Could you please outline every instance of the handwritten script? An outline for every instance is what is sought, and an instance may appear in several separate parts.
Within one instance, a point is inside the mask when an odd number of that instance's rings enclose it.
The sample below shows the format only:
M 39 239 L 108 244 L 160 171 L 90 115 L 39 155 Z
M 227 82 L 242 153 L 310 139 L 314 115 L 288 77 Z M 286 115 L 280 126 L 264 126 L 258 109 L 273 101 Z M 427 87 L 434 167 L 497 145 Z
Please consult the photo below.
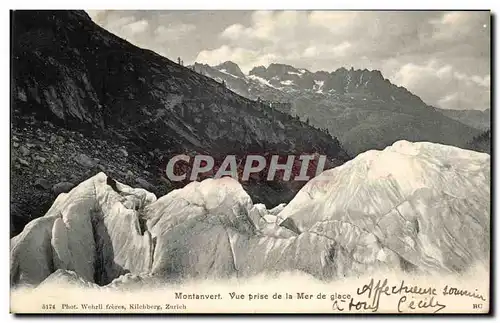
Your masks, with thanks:
M 357 311 L 366 310 L 374 312 L 378 312 L 380 305 L 381 299 L 387 296 L 396 295 L 400 297 L 397 303 L 397 309 L 399 313 L 405 312 L 418 309 L 431 309 L 435 314 L 447 307 L 436 299 L 437 293 L 436 288 L 431 286 L 425 287 L 407 285 L 403 279 L 400 284 L 390 285 L 387 279 L 377 281 L 372 278 L 369 282 L 356 290 L 356 294 L 360 296 L 365 296 L 368 300 L 358 300 L 353 296 L 347 306 L 349 311 Z M 346 309 L 339 302 L 335 302 L 333 308 L 340 311 Z M 414 298 L 418 295 L 418 299 Z
M 333 309 L 339 311 L 349 310 L 350 311 L 365 311 L 378 312 L 382 299 L 394 295 L 398 297 L 397 306 L 397 310 L 399 313 L 415 311 L 421 309 L 427 309 L 436 314 L 446 308 L 446 305 L 442 303 L 438 300 L 438 296 L 463 296 L 472 298 L 482 301 L 486 301 L 485 297 L 478 293 L 477 289 L 473 292 L 446 285 L 443 289 L 438 291 L 436 287 L 430 286 L 408 285 L 403 279 L 400 283 L 394 284 L 389 284 L 388 279 L 382 279 L 376 280 L 372 278 L 369 282 L 357 288 L 355 297 L 350 298 L 348 303 L 344 300 L 336 300 L 333 304 Z M 362 296 L 364 300 L 359 300 Z

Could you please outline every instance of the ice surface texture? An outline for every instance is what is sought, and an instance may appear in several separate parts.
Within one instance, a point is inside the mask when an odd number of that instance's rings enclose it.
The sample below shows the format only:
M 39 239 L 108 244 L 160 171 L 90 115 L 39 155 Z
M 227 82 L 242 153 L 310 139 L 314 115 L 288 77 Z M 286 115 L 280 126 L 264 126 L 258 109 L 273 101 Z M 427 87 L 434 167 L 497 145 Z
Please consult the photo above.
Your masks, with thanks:
M 381 151 L 368 151 L 343 165 L 326 171 L 306 184 L 288 205 L 282 204 L 269 211 L 263 204 L 255 204 L 237 181 L 231 178 L 211 179 L 191 183 L 160 198 L 143 189 L 136 189 L 120 183 L 113 189 L 106 174 L 100 173 L 78 185 L 68 193 L 60 194 L 46 215 L 31 221 L 18 236 L 11 239 L 11 281 L 13 285 L 24 284 L 38 285 L 48 278 L 77 280 L 85 284 L 101 286 L 152 277 L 176 281 L 192 278 L 226 278 L 298 270 L 322 279 L 334 279 L 381 270 L 401 270 L 406 272 L 459 273 L 476 264 L 488 265 L 490 246 L 490 155 L 432 143 L 399 141 Z

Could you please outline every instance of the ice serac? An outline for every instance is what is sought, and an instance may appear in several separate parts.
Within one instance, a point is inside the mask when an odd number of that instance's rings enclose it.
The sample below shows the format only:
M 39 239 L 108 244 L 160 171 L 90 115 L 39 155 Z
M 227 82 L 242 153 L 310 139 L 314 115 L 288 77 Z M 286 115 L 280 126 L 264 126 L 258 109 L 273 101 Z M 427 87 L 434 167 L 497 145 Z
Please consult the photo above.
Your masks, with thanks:
M 486 265 L 489 261 L 490 222 L 490 155 L 443 145 L 424 142 L 414 143 L 399 141 L 381 151 L 369 151 L 359 155 L 353 160 L 339 167 L 327 171 L 308 182 L 290 203 L 278 215 L 281 222 L 291 221 L 302 231 L 321 231 L 344 246 L 354 244 L 353 260 L 369 263 L 386 259 L 387 254 L 400 258 L 402 268 L 406 270 L 460 272 L 477 263 Z
M 247 277 L 255 274 L 300 271 L 321 279 L 333 279 L 388 270 L 424 273 L 458 273 L 476 265 L 489 264 L 490 216 L 490 155 L 437 144 L 400 141 L 381 151 L 368 151 L 342 166 L 326 171 L 309 182 L 288 205 L 282 204 L 269 211 L 263 204 L 254 204 L 239 182 L 229 177 L 193 182 L 160 198 L 142 189 L 134 189 L 112 180 L 102 172 L 80 184 L 67 194 L 61 194 L 46 215 L 31 222 L 22 233 L 11 240 L 11 277 L 14 284 L 38 284 L 45 280 L 81 281 L 90 286 L 124 286 L 128 284 L 143 284 L 153 277 L 162 281 L 178 281 L 194 278 L 210 278 Z
M 151 237 L 141 231 L 140 225 L 141 217 L 139 210 L 146 204 L 156 200 L 156 196 L 142 189 L 134 189 L 116 182 L 117 193 L 107 182 L 108 177 L 102 172 L 75 187 L 70 193 L 60 194 L 46 215 L 29 223 L 19 235 L 11 239 L 11 279 L 13 283 L 37 284 L 59 269 L 72 271 L 87 281 L 105 285 L 123 274 L 130 272 L 149 272 L 152 264 L 152 244 Z
M 248 216 L 248 212 L 252 205 L 251 199 L 238 182 L 230 178 L 223 178 L 218 180 L 210 179 L 199 182 L 193 182 L 181 189 L 171 192 L 146 208 L 148 216 L 148 226 L 156 240 L 156 248 L 152 272 L 172 279 L 182 279 L 194 277 L 228 277 L 235 273 L 235 258 L 229 238 L 229 231 L 241 235 L 255 235 L 255 226 Z

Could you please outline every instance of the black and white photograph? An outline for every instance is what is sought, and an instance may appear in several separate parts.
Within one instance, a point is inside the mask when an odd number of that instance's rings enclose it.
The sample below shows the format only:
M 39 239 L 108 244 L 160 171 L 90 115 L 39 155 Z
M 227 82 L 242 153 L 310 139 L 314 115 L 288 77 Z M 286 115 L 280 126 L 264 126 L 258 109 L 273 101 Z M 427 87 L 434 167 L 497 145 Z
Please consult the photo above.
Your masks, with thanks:
M 10 313 L 19 314 L 258 314 L 491 314 L 492 216 L 492 50 L 493 12 L 486 10 L 144 10 L 10 10 Z

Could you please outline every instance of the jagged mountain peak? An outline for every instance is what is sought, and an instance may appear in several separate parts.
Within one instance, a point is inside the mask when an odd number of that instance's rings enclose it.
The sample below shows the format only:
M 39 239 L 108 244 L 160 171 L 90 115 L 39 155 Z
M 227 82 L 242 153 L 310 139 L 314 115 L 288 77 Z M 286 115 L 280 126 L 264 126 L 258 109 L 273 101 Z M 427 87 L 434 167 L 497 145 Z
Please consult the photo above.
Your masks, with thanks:
M 377 69 L 357 68 L 353 66 L 340 67 L 332 71 L 312 71 L 280 63 L 273 63 L 268 66 L 255 66 L 245 78 L 235 78 L 220 72 L 213 68 L 206 75 L 220 81 L 225 80 L 228 87 L 241 95 L 255 100 L 259 98 L 266 101 L 279 102 L 289 102 L 293 104 L 280 106 L 280 111 L 294 115 L 320 129 L 329 129 L 330 132 L 343 139 L 343 144 L 352 155 L 370 148 L 380 148 L 393 142 L 398 139 L 419 140 L 443 143 L 465 147 L 472 137 L 479 134 L 475 128 L 489 122 L 489 118 L 483 117 L 471 127 L 467 117 L 452 116 L 428 105 L 419 97 L 404 87 L 394 84 Z M 399 126 L 402 122 L 406 125 L 404 129 Z
M 226 62 L 220 64 L 216 66 L 214 66 L 215 69 L 231 74 L 238 77 L 245 77 L 245 75 L 237 64 L 231 61 L 224 61 Z
M 342 66 L 331 72 L 322 71 L 312 72 L 306 69 L 294 67 L 290 65 L 278 63 L 272 63 L 267 68 L 263 66 L 254 67 L 249 74 L 260 78 L 269 82 L 269 86 L 287 91 L 289 89 L 303 91 L 311 91 L 317 94 L 321 94 L 328 95 L 334 93 L 338 94 L 355 93 L 368 93 L 376 97 L 388 100 L 394 101 L 398 99 L 421 100 L 402 87 L 395 86 L 387 79 L 382 74 L 380 70 L 356 69 L 352 66 L 348 68 Z
M 262 66 L 257 66 L 253 68 L 249 71 L 249 75 L 257 75 L 263 73 L 265 73 L 266 69 L 266 67 L 261 65 Z
M 301 68 L 297 68 L 290 65 L 279 63 L 271 63 L 267 68 L 263 66 L 254 67 L 249 74 L 258 76 L 269 80 L 270 79 L 278 77 L 281 78 L 285 77 L 288 75 L 302 75 L 308 72 L 307 70 Z
M 355 69 L 355 68 L 351 66 L 349 70 L 344 67 L 337 68 L 335 71 L 331 72 L 331 74 L 338 74 L 345 75 L 349 74 L 351 75 L 355 74 L 359 75 L 363 74 L 364 75 L 370 75 L 371 77 L 383 80 L 385 79 L 380 70 L 374 69 L 375 70 L 370 70 L 366 68 L 360 69 Z
M 272 63 L 268 66 L 268 70 L 279 69 L 289 70 L 294 71 L 298 71 L 298 69 L 293 66 L 288 64 L 278 63 Z

